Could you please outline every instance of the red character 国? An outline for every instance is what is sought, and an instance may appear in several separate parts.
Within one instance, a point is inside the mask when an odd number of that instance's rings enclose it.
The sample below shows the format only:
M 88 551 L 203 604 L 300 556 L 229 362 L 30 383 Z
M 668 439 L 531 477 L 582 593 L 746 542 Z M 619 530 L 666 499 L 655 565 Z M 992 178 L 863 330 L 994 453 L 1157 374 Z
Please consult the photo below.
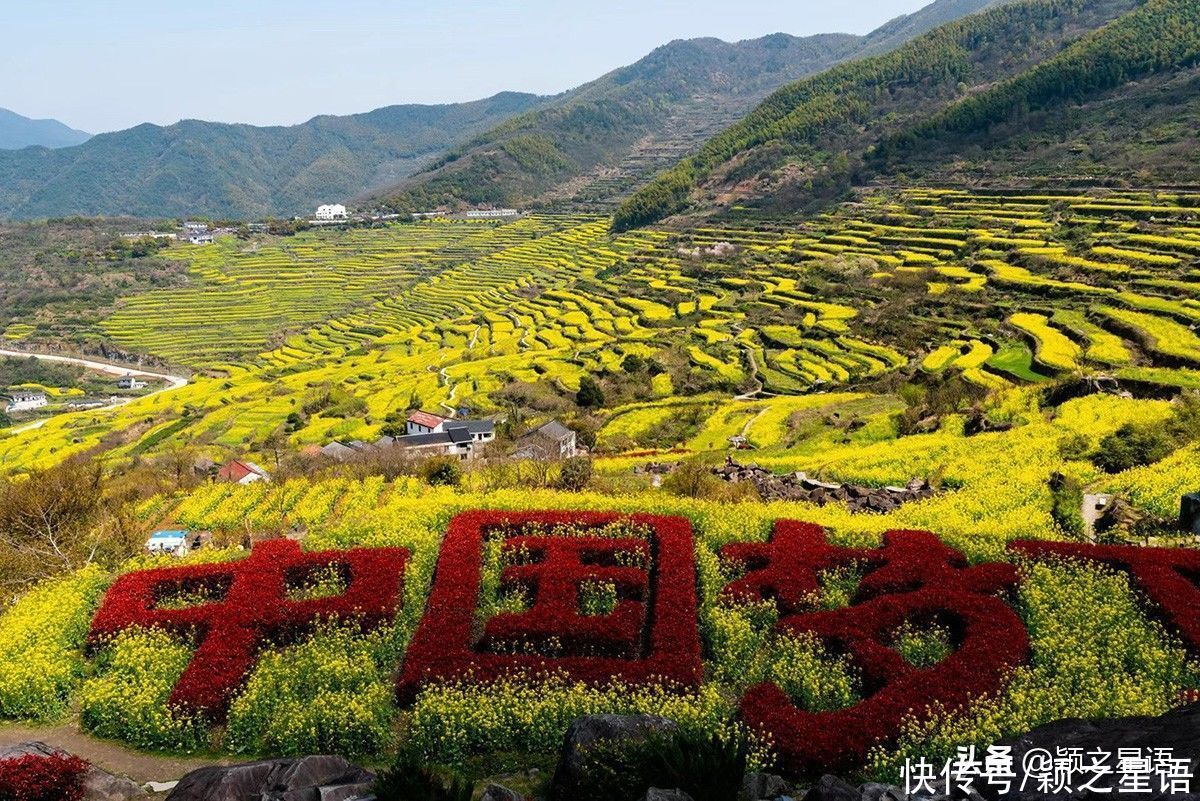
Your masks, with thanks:
M 461 514 L 452 521 L 440 555 L 426 613 L 410 643 L 400 684 L 403 697 L 411 697 L 425 683 L 469 678 L 485 681 L 513 674 L 555 672 L 589 683 L 658 681 L 679 686 L 697 686 L 701 678 L 693 540 L 690 523 L 682 518 L 573 512 L 514 513 L 477 511 Z M 498 539 L 507 558 L 500 577 L 501 589 L 520 589 L 528 602 L 523 610 L 502 612 L 479 622 L 485 546 Z M 596 613 L 583 609 L 582 595 L 587 585 L 608 585 L 616 594 L 612 608 Z M 602 536 L 597 529 L 617 523 L 645 532 L 646 536 Z

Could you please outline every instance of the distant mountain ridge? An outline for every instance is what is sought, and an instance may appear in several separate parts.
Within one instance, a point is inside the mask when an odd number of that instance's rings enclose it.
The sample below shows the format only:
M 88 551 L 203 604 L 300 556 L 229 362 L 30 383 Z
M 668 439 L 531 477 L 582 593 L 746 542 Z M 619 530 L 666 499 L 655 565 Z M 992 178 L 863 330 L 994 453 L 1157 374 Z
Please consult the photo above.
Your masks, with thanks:
M 542 97 L 508 91 L 480 101 L 435 106 L 400 105 L 349 116 L 319 116 L 297 126 L 266 127 L 187 120 L 166 127 L 146 123 L 127 130 L 99 135 L 77 147 L 54 150 L 42 148 L 0 152 L 0 217 L 19 218 L 72 216 L 181 216 L 191 214 L 245 218 L 302 213 L 322 202 L 347 198 L 369 186 L 397 180 L 472 135 L 544 102 Z
M 34 146 L 53 148 L 71 147 L 85 142 L 92 136 L 86 132 L 74 129 L 55 119 L 32 119 L 0 107 L 0 150 L 14 150 Z
M 624 229 L 683 213 L 709 215 L 726 210 L 795 211 L 843 197 L 851 187 L 873 181 L 947 181 L 955 185 L 1064 183 L 1153 185 L 1200 181 L 1200 166 L 1195 158 L 1195 131 L 1200 123 L 1200 3 L 1195 0 L 1025 0 L 944 25 L 888 54 L 846 64 L 781 88 L 746 116 L 627 199 L 615 214 L 615 227 Z
M 738 120 L 771 91 L 792 80 L 820 72 L 847 59 L 890 50 L 943 23 L 1010 0 L 937 0 L 916 12 L 893 20 L 866 36 L 830 34 L 802 37 L 780 34 L 734 43 L 713 39 L 679 40 L 662 46 L 639 61 L 550 100 L 543 107 L 497 126 L 396 185 L 360 197 L 365 205 L 382 200 L 399 209 L 421 208 L 450 203 L 522 205 L 570 201 L 602 208 L 615 202 L 663 169 L 696 149 L 705 139 Z
M 944 22 L 1009 0 L 936 0 L 921 10 L 892 21 L 868 35 L 826 34 L 799 38 L 781 33 L 733 44 L 716 39 L 679 40 L 660 47 L 641 60 L 553 98 L 506 92 L 482 101 L 441 106 L 395 106 L 348 117 L 318 117 L 295 127 L 259 127 L 187 120 L 164 127 L 149 124 L 98 136 L 74 148 L 0 151 L 0 217 L 29 218 L 81 215 L 260 217 L 306 213 L 320 203 L 355 198 L 360 206 L 389 205 L 399 211 L 451 203 L 609 208 L 741 117 L 779 86 L 870 52 L 885 52 Z

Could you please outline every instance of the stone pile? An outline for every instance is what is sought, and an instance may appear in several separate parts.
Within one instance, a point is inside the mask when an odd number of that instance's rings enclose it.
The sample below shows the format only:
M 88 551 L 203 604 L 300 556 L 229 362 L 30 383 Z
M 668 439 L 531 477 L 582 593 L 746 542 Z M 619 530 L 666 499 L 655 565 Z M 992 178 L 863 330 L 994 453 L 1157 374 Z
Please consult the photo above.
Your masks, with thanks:
M 730 483 L 751 482 L 764 501 L 784 500 L 806 502 L 822 506 L 833 503 L 844 503 L 851 512 L 890 512 L 909 502 L 927 499 L 934 496 L 935 491 L 925 479 L 913 479 L 903 487 L 891 486 L 880 488 L 817 481 L 800 472 L 780 476 L 754 464 L 742 465 L 729 458 L 725 464 L 713 470 L 714 474 Z

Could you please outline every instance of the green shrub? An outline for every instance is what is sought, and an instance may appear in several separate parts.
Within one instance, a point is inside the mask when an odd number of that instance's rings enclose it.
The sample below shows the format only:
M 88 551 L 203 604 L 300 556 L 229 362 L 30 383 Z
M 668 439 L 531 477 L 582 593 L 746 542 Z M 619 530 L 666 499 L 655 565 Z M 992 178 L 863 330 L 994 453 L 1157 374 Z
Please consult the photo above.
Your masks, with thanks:
M 593 473 L 593 464 L 591 458 L 587 456 L 575 456 L 565 461 L 562 465 L 560 474 L 557 481 L 558 488 L 569 491 L 578 492 L 586 488 L 592 479 Z
M 1126 424 L 1113 433 L 1103 438 L 1091 458 L 1094 465 L 1108 473 L 1117 473 L 1137 467 L 1153 464 L 1167 457 L 1179 447 L 1179 443 L 1169 428 L 1161 426 Z
M 470 801 L 474 793 L 474 785 L 452 773 L 433 769 L 418 755 L 402 752 L 391 767 L 380 772 L 372 790 L 378 801 Z
M 458 486 L 462 479 L 462 469 L 459 461 L 449 456 L 441 456 L 427 459 L 421 466 L 420 473 L 422 479 L 431 486 Z
M 605 402 L 605 397 L 602 389 L 593 377 L 585 375 L 581 378 L 579 390 L 576 394 L 576 401 L 579 406 L 586 408 L 598 408 L 604 406 Z
M 1056 473 L 1051 480 L 1052 505 L 1051 516 L 1064 533 L 1074 537 L 1082 537 L 1085 533 L 1085 523 L 1082 515 L 1083 499 L 1083 488 L 1079 481 Z
M 739 730 L 707 736 L 700 736 L 676 731 L 669 733 L 653 732 L 642 741 L 593 744 L 582 756 L 586 784 L 577 795 L 580 801 L 636 801 L 650 788 L 681 789 L 696 801 L 737 801 L 748 764 L 745 736 Z

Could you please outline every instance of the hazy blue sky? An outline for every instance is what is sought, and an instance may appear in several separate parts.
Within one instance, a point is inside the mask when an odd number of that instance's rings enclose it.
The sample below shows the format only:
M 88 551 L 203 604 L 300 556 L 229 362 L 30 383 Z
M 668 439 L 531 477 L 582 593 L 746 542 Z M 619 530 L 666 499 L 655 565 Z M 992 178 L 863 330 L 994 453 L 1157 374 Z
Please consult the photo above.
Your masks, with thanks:
M 837 31 L 863 34 L 891 17 L 920 8 L 927 0 L 509 0 L 453 2 L 398 0 L 212 0 L 186 3 L 175 0 L 0 0 L 0 105 L 32 117 L 52 117 L 93 132 L 119 129 L 145 121 L 166 124 L 185 118 L 264 124 L 293 124 L 320 113 L 346 114 L 397 103 L 431 103 L 477 99 L 505 89 L 556 94 L 633 61 L 670 39 L 712 36 L 734 41 L 780 31 L 798 35 Z

